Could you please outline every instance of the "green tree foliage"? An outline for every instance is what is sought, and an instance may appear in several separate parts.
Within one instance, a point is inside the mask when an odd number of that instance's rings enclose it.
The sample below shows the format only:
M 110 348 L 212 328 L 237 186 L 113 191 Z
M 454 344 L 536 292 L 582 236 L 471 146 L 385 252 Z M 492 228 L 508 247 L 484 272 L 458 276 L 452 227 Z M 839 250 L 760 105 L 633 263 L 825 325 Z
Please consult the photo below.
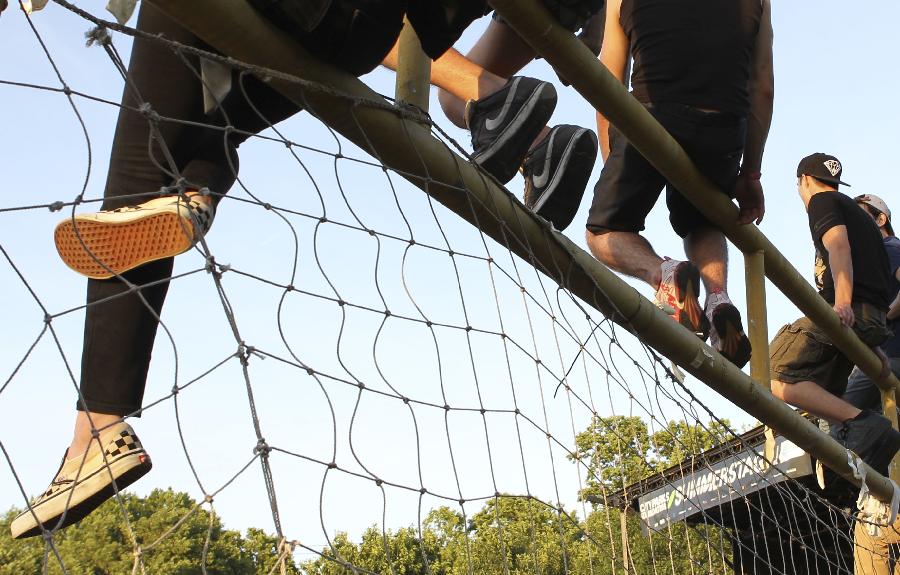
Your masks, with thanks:
M 365 531 L 357 544 L 341 532 L 319 556 L 299 567 L 289 562 L 287 573 L 310 575 L 360 575 L 367 572 L 390 575 L 556 575 L 571 573 L 599 575 L 623 574 L 625 561 L 633 573 L 724 573 L 731 548 L 723 531 L 711 526 L 690 527 L 680 522 L 648 537 L 643 534 L 638 516 L 606 504 L 610 494 L 714 446 L 726 437 L 726 425 L 714 424 L 703 426 L 674 421 L 652 434 L 640 418 L 615 416 L 595 419 L 576 439 L 577 452 L 569 458 L 589 471 L 585 486 L 580 495 L 593 503 L 593 511 L 582 521 L 573 513 L 526 497 L 502 496 L 490 500 L 468 517 L 446 506 L 432 510 L 419 526 L 384 531 L 375 525 Z M 255 528 L 244 535 L 228 529 L 185 494 L 157 490 L 145 499 L 126 494 L 121 502 L 140 546 L 147 573 L 170 575 L 199 575 L 204 547 L 208 544 L 205 568 L 210 575 L 279 573 L 277 539 Z M 79 524 L 57 534 L 53 539 L 69 573 L 91 575 L 130 573 L 134 562 L 132 542 L 127 532 L 119 503 L 110 501 Z M 45 549 L 40 537 L 18 542 L 0 535 L 0 575 L 41 572 Z M 51 552 L 48 573 L 62 573 Z M 15 510 L 8 513 L 0 528 L 6 532 Z M 178 527 L 157 542 L 176 523 Z
M 587 429 L 576 436 L 576 451 L 574 455 L 568 455 L 570 459 L 585 463 L 588 468 L 587 486 L 581 493 L 582 499 L 603 501 L 604 494 L 621 489 L 646 477 L 654 471 L 654 459 L 651 449 L 651 442 L 646 424 L 638 417 L 613 416 L 606 418 L 594 417 Z
M 278 561 L 277 539 L 257 529 L 249 529 L 245 538 L 237 531 L 224 529 L 218 517 L 199 507 L 187 494 L 166 490 L 154 490 L 146 499 L 127 493 L 122 495 L 121 505 L 115 499 L 107 502 L 79 523 L 55 534 L 53 538 L 56 549 L 69 575 L 99 575 L 131 573 L 135 559 L 133 542 L 127 531 L 125 516 L 142 551 L 141 558 L 148 573 L 167 575 L 190 575 L 202 573 L 204 558 L 203 548 L 208 544 L 205 560 L 205 571 L 211 575 L 246 575 L 269 572 Z M 9 537 L 9 524 L 19 511 L 12 508 L 0 522 L 0 575 L 41 573 L 45 555 L 44 541 L 39 537 L 18 541 Z M 63 572 L 53 550 L 48 550 L 46 557 L 48 573 L 55 574 Z M 292 562 L 288 562 L 288 572 L 296 575 L 301 572 Z
M 564 573 L 590 573 L 596 575 L 622 574 L 625 560 L 634 573 L 726 573 L 731 544 L 720 529 L 707 526 L 692 527 L 679 523 L 649 537 L 643 534 L 637 515 L 603 505 L 604 496 L 712 447 L 726 438 L 726 424 L 696 425 L 674 421 L 652 435 L 641 418 L 616 416 L 596 419 L 576 438 L 577 454 L 569 458 L 589 468 L 590 476 L 581 495 L 596 503 L 585 521 L 533 499 L 509 496 L 492 499 L 468 519 L 446 506 L 433 510 L 422 523 L 421 534 L 414 527 L 385 532 L 374 526 L 366 531 L 357 545 L 344 534 L 338 535 L 321 557 L 302 566 L 309 575 L 358 575 L 348 564 L 367 572 L 391 575 L 421 574 L 442 575 L 560 575 Z
M 728 422 L 712 422 L 706 425 L 692 424 L 682 421 L 670 421 L 665 428 L 650 434 L 645 422 L 638 417 L 614 416 L 606 418 L 595 417 L 586 430 L 576 436 L 576 453 L 568 457 L 587 466 L 588 471 L 587 486 L 580 495 L 584 500 L 602 503 L 609 494 L 692 457 L 722 442 L 727 438 Z

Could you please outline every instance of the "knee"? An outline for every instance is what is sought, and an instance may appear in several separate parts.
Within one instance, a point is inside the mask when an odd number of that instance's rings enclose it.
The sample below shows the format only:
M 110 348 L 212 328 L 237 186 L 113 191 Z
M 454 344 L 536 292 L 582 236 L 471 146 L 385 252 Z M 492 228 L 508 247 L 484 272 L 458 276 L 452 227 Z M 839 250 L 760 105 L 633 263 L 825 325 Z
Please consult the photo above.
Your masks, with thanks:
M 585 229 L 585 239 L 590 251 L 595 258 L 601 261 L 605 261 L 604 257 L 606 253 L 604 238 L 605 234 L 592 231 L 591 229 Z
M 778 380 L 773 379 L 771 382 L 771 389 L 773 396 L 783 401 L 788 401 L 790 385 L 785 383 Z
M 444 89 L 438 89 L 438 100 L 444 114 L 454 125 L 462 129 L 467 129 L 464 116 L 465 114 L 465 103 L 459 98 Z

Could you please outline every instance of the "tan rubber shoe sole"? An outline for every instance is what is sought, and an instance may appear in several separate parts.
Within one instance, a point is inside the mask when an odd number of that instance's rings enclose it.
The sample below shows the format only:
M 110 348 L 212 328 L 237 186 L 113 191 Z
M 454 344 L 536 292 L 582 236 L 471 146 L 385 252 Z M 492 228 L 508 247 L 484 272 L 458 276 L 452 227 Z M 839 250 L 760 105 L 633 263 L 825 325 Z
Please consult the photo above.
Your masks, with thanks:
M 115 211 L 80 214 L 59 223 L 54 233 L 54 240 L 61 259 L 74 271 L 93 279 L 106 279 L 149 262 L 178 255 L 190 249 L 199 238 L 191 217 L 192 210 L 205 232 L 212 219 L 212 209 L 197 202 L 191 202 L 191 207 L 176 198 L 168 197 L 151 200 L 138 206 Z

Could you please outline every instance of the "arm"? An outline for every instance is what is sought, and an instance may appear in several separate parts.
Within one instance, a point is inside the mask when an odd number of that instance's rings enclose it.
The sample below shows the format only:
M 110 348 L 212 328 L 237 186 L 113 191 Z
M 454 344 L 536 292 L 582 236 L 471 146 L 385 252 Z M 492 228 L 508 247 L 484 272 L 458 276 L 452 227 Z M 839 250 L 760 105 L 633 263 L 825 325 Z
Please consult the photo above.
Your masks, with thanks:
M 606 7 L 606 17 L 602 48 L 600 54 L 599 60 L 619 81 L 625 84 L 625 77 L 629 55 L 629 47 L 628 40 L 621 26 L 619 17 L 621 4 L 621 0 L 608 0 Z M 598 110 L 597 115 L 598 133 L 602 158 L 605 162 L 609 155 L 609 122 Z
M 771 20 L 771 8 L 769 0 L 762 0 L 763 9 L 754 52 L 751 63 L 751 74 L 748 87 L 750 104 L 746 137 L 740 176 L 735 186 L 734 195 L 738 202 L 740 209 L 738 224 L 761 223 L 765 212 L 765 205 L 762 187 L 757 175 L 761 172 L 762 158 L 772 118 L 774 93 L 773 50 L 773 32 Z
M 828 253 L 828 257 L 835 288 L 835 302 L 833 307 L 844 326 L 852 326 L 855 320 L 851 305 L 853 292 L 853 276 L 852 259 L 846 225 L 837 225 L 827 230 L 822 237 L 822 242 Z

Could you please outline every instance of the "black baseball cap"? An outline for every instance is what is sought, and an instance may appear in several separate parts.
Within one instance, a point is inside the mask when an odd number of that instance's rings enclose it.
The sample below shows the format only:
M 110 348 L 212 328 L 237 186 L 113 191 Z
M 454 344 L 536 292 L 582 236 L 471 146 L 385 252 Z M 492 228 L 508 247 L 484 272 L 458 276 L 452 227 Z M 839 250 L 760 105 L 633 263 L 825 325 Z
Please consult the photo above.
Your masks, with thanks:
M 807 175 L 831 184 L 848 186 L 850 185 L 840 180 L 842 172 L 842 166 L 840 162 L 836 157 L 822 153 L 814 153 L 802 159 L 799 164 L 797 170 L 797 176 Z

